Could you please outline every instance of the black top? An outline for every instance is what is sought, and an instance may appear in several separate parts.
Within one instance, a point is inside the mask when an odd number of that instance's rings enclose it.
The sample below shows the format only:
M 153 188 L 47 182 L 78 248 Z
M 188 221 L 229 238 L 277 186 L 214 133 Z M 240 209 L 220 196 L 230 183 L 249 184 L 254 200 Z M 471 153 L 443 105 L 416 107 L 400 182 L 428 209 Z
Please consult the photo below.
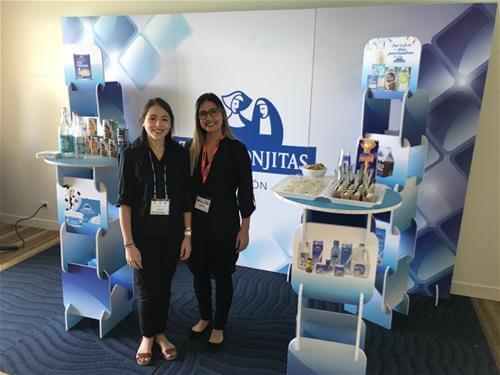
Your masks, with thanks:
M 123 204 L 131 207 L 131 217 L 132 233 L 134 238 L 147 238 L 166 235 L 183 235 L 184 230 L 183 213 L 192 211 L 192 189 L 189 171 L 189 153 L 175 141 L 170 138 L 165 138 L 165 153 L 159 161 L 149 147 L 144 129 L 141 135 L 120 154 L 119 173 L 119 192 L 117 200 L 117 206 Z M 154 164 L 157 198 L 161 199 L 165 198 L 165 190 L 170 201 L 169 215 L 150 215 L 151 201 L 153 197 L 153 174 L 151 162 Z M 166 165 L 166 180 L 167 188 L 165 189 L 164 175 Z
M 201 166 L 201 154 L 193 171 L 193 203 L 198 195 L 211 200 L 208 214 L 194 207 L 192 215 L 193 236 L 234 237 L 240 228 L 240 218 L 248 218 L 255 209 L 252 179 L 251 162 L 245 145 L 239 141 L 225 138 L 220 141 L 218 149 L 213 159 L 211 168 L 206 182 L 202 183 Z M 190 147 L 190 142 L 186 142 L 186 147 Z

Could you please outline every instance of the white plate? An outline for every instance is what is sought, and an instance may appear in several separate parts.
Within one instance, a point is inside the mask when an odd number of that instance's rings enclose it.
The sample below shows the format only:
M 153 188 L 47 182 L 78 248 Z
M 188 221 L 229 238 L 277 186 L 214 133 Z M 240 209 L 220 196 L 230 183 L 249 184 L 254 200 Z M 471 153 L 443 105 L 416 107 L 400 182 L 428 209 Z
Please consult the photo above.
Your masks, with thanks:
M 375 184 L 374 198 L 373 202 L 368 202 L 337 198 L 332 197 L 331 195 L 333 188 L 333 183 L 321 194 L 321 196 L 331 201 L 332 203 L 348 205 L 361 207 L 365 207 L 369 208 L 382 203 L 387 187 L 381 184 Z
M 326 189 L 329 188 L 333 181 L 333 177 L 324 177 L 318 178 L 299 176 L 293 175 L 295 176 L 288 176 L 272 188 L 272 191 L 284 197 L 295 198 L 309 200 L 313 200 L 321 196 Z

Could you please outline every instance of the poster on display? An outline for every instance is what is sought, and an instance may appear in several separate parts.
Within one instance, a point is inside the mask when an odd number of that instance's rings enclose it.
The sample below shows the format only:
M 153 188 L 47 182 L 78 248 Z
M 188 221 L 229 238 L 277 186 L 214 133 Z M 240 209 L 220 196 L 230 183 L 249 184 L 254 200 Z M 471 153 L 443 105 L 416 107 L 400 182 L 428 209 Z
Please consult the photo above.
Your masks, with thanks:
M 90 55 L 86 54 L 82 55 L 76 54 L 74 55 L 73 56 L 74 60 L 75 72 L 75 78 L 78 80 L 91 80 L 92 78 L 92 73 L 90 59 Z
M 86 235 L 95 235 L 100 228 L 107 229 L 107 212 L 106 207 L 107 203 L 105 190 L 102 192 L 97 191 L 93 181 L 88 179 L 78 178 L 64 177 L 64 186 L 57 185 L 58 209 L 59 225 L 66 223 L 66 229 L 68 232 Z
M 247 145 L 252 164 L 257 209 L 252 218 L 250 247 L 240 255 L 239 265 L 284 272 L 292 258 L 292 233 L 300 223 L 302 211 L 277 199 L 270 189 L 287 175 L 300 174 L 300 165 L 321 162 L 327 167 L 327 175 L 334 173 L 340 149 L 347 148 L 355 155 L 361 128 L 363 92 L 367 88 L 398 93 L 423 89 L 428 93 L 431 107 L 426 130 L 429 146 L 423 181 L 420 187 L 416 219 L 418 226 L 415 260 L 410 267 L 409 291 L 432 295 L 438 283 L 443 297 L 449 292 L 476 131 L 491 47 L 491 39 L 495 20 L 496 4 L 454 4 L 227 12 L 62 18 L 64 45 L 94 44 L 101 52 L 106 79 L 120 82 L 123 90 L 125 117 L 131 140 L 139 135 L 138 114 L 149 98 L 159 96 L 171 103 L 176 119 L 174 135 L 184 139 L 192 136 L 194 127 L 194 102 L 203 92 L 214 92 L 222 98 L 232 131 Z M 390 179 L 399 173 L 397 165 L 391 165 L 391 158 L 397 156 L 385 146 L 379 149 L 377 168 L 378 177 Z M 388 15 L 399 22 L 379 22 Z M 414 66 L 414 57 L 421 58 L 420 70 Z M 363 56 L 368 53 L 372 58 L 363 66 Z M 214 28 L 213 24 L 224 24 L 225 28 Z M 392 39 L 394 35 L 407 35 Z
M 394 91 L 403 93 L 409 90 L 415 92 L 417 87 L 419 68 L 419 64 L 421 53 L 421 45 L 419 40 L 412 36 L 404 36 L 406 37 L 375 38 L 368 41 L 364 49 L 363 67 L 362 76 L 362 90 L 368 88 L 372 90 L 387 91 Z

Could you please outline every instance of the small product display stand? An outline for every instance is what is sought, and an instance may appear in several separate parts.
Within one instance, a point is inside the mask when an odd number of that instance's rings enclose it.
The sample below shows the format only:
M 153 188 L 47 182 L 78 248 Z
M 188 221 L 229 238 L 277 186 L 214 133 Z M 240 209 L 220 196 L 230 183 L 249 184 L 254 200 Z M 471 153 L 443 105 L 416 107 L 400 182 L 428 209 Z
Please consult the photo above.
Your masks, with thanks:
M 69 96 L 71 120 L 67 111 L 63 111 L 64 132 L 59 134 L 59 152 L 40 152 L 36 157 L 44 157 L 44 161 L 57 167 L 57 204 L 60 233 L 63 302 L 65 307 L 65 325 L 67 331 L 85 317 L 99 320 L 99 334 L 100 339 L 133 310 L 133 271 L 126 263 L 117 209 L 114 204 L 118 191 L 118 172 L 117 145 L 125 143 L 125 133 L 121 85 L 117 82 L 105 82 L 101 51 L 97 45 L 66 45 L 64 50 L 65 76 Z M 117 124 L 118 128 L 111 126 L 112 122 Z M 99 135 L 100 128 L 104 133 Z
M 318 374 L 337 373 L 364 373 L 366 369 L 366 356 L 363 351 L 365 334 L 365 326 L 362 320 L 363 305 L 372 298 L 375 282 L 377 263 L 378 241 L 371 227 L 373 214 L 393 211 L 401 205 L 401 198 L 396 191 L 386 190 L 380 203 L 367 207 L 336 203 L 321 197 L 311 200 L 289 197 L 276 193 L 279 198 L 304 209 L 304 218 L 308 217 L 308 210 L 320 211 L 334 214 L 342 222 L 342 217 L 353 215 L 360 221 L 365 221 L 364 227 L 357 226 L 316 223 L 305 221 L 295 230 L 293 244 L 293 257 L 289 275 L 293 288 L 299 295 L 296 336 L 289 344 L 287 373 L 292 374 L 314 373 Z M 346 263 L 347 259 L 341 260 L 342 252 L 335 264 L 326 261 L 335 258 L 330 246 L 335 241 L 344 244 L 364 244 L 368 257 L 363 264 L 363 271 L 355 271 L 354 259 L 350 263 L 351 272 L 342 266 L 340 272 L 338 263 Z M 301 256 L 301 246 L 305 243 L 312 244 L 313 257 L 315 252 L 314 245 L 320 241 L 326 245 L 318 258 L 320 263 L 330 263 L 331 270 L 312 270 L 304 268 Z M 358 316 L 349 314 L 317 310 L 307 307 L 306 303 L 309 298 L 346 304 L 355 304 L 358 308 Z
M 132 270 L 126 263 L 117 209 L 113 203 L 117 193 L 117 158 L 100 157 L 92 159 L 62 159 L 46 158 L 45 162 L 57 166 L 58 221 L 61 226 L 60 235 L 63 301 L 65 308 L 65 323 L 67 331 L 85 317 L 99 320 L 99 334 L 101 338 L 119 322 L 133 310 L 133 277 Z

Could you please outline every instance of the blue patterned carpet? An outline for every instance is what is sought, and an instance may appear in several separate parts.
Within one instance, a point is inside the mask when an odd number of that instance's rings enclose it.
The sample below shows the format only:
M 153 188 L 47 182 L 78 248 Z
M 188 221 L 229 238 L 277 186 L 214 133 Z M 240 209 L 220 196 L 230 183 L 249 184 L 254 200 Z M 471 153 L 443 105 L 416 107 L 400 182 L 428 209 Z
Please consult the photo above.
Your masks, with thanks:
M 216 354 L 207 350 L 203 341 L 189 341 L 185 333 L 197 318 L 197 311 L 191 276 L 186 266 L 180 264 L 174 280 L 171 309 L 167 330 L 169 338 L 178 345 L 179 355 L 178 361 L 168 362 L 162 360 L 159 351 L 154 352 L 152 365 L 144 368 L 136 365 L 134 357 L 139 340 L 136 310 L 119 324 L 102 340 L 98 338 L 98 324 L 95 320 L 85 319 L 69 332 L 65 332 L 61 289 L 59 248 L 55 247 L 0 273 L 0 370 L 9 374 L 128 374 L 286 374 L 287 347 L 294 334 L 296 307 L 296 297 L 284 275 L 239 267 L 234 275 L 235 285 L 234 301 L 225 335 L 224 349 Z M 368 323 L 365 349 L 368 359 L 368 374 L 498 374 L 496 367 L 469 299 L 455 296 L 435 308 L 432 299 L 413 295 L 410 316 L 396 314 L 390 331 Z M 313 307 L 335 309 L 334 305 L 315 302 Z

